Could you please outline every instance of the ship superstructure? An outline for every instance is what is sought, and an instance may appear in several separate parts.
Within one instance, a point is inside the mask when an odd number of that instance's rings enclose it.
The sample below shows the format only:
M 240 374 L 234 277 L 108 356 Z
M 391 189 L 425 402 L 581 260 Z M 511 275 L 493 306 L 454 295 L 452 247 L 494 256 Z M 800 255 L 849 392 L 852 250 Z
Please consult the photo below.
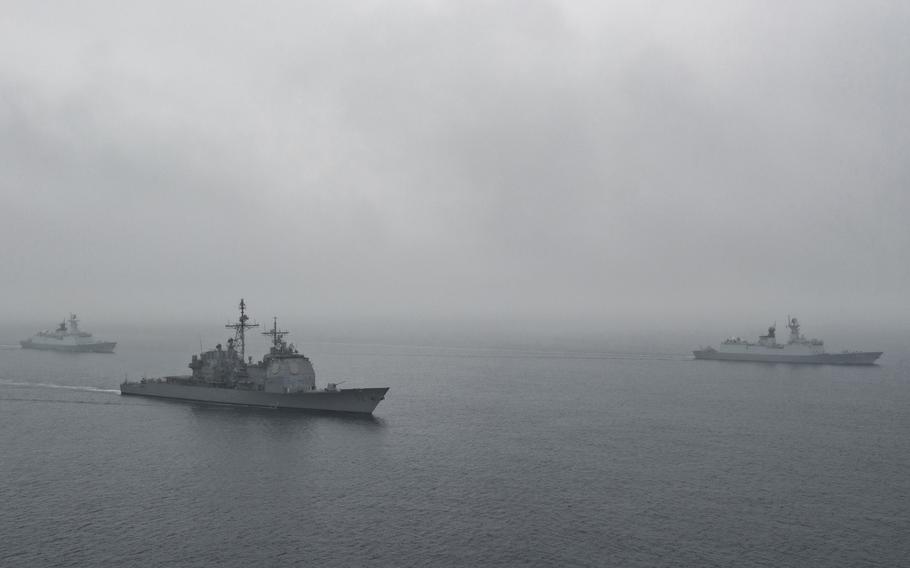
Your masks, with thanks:
M 214 349 L 192 356 L 189 366 L 192 374 L 121 383 L 121 393 L 125 395 L 138 395 L 200 402 L 274 408 L 371 414 L 388 391 L 388 387 L 339 389 L 337 383 L 329 383 L 323 388 L 317 388 L 315 372 L 312 362 L 293 345 L 283 339 L 289 333 L 278 328 L 277 317 L 273 318 L 273 327 L 262 334 L 271 337 L 271 346 L 268 353 L 254 364 L 252 356 L 246 357 L 246 332 L 259 324 L 249 323 L 245 302 L 241 299 L 239 321 L 226 325 L 235 331 L 234 336 L 228 339 L 225 346 L 218 344 Z
M 788 341 L 784 344 L 776 342 L 776 324 L 769 327 L 766 335 L 760 336 L 758 342 L 753 343 L 738 337 L 731 337 L 724 341 L 717 347 L 707 347 L 692 351 L 696 359 L 740 361 L 848 365 L 873 365 L 883 352 L 843 351 L 839 353 L 829 353 L 825 351 L 824 342 L 818 339 L 809 339 L 800 333 L 800 324 L 797 318 L 787 316 L 787 326 L 790 331 Z
M 22 348 L 71 352 L 88 352 L 113 353 L 116 342 L 93 339 L 93 334 L 79 329 L 79 321 L 76 314 L 71 314 L 68 319 L 64 319 L 54 331 L 46 330 L 38 333 L 27 339 L 20 341 Z

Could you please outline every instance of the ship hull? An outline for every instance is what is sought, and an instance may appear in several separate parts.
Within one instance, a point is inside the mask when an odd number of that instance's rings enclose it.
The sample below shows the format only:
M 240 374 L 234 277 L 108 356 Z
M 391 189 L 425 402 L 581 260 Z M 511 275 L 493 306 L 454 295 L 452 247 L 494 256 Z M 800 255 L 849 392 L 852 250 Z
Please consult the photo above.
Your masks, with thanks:
M 23 340 L 19 342 L 23 349 L 32 349 L 62 352 L 83 352 L 106 353 L 113 353 L 117 342 L 101 342 L 82 344 L 59 344 L 35 342 L 28 340 Z
M 151 381 L 137 383 L 125 382 L 120 385 L 121 395 L 134 395 L 201 403 L 280 409 L 286 409 L 308 411 L 371 414 L 387 392 L 388 388 L 343 389 L 336 391 L 317 391 L 302 393 L 277 393 L 227 388 L 188 385 Z
M 785 363 L 792 364 L 850 365 L 873 365 L 883 352 L 866 352 L 826 353 L 791 355 L 779 353 L 770 353 L 750 352 L 742 353 L 724 352 L 711 348 L 692 351 L 696 359 L 747 362 Z

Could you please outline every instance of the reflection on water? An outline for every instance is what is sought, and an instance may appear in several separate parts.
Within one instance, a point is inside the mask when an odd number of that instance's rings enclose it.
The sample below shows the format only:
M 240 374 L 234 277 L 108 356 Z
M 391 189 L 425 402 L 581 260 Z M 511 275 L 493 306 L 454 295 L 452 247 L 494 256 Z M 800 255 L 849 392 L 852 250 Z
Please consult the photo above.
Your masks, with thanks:
M 372 415 L 356 413 L 336 413 L 327 411 L 253 407 L 206 403 L 200 403 L 195 401 L 155 400 L 154 402 L 163 404 L 174 403 L 188 405 L 195 415 L 224 417 L 229 420 L 254 418 L 271 420 L 277 423 L 298 423 L 316 420 L 346 424 L 353 424 L 376 427 L 385 427 L 385 422 L 380 418 Z
M 699 341 L 687 339 L 675 346 L 588 342 L 523 345 L 518 339 L 500 349 L 412 347 L 390 344 L 315 343 L 309 350 L 322 382 L 347 376 L 352 386 L 390 386 L 389 394 L 371 416 L 236 407 L 120 396 L 116 388 L 125 374 L 154 376 L 183 373 L 196 337 L 142 336 L 136 331 L 115 355 L 88 356 L 6 350 L 0 356 L 0 452 L 2 486 L 0 566 L 68 565 L 221 566 L 295 565 L 341 566 L 599 565 L 642 566 L 716 565 L 759 566 L 902 565 L 910 550 L 904 531 L 910 506 L 910 387 L 907 349 L 890 351 L 880 366 L 862 369 L 692 361 L 683 348 Z

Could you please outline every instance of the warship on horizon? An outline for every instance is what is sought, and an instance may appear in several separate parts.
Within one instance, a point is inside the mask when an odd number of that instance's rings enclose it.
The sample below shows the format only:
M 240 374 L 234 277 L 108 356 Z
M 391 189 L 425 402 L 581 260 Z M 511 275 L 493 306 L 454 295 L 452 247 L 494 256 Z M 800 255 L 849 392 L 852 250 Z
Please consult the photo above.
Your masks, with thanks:
M 247 329 L 258 327 L 256 323 L 248 323 L 249 318 L 245 313 L 245 301 L 240 299 L 240 321 L 225 326 L 235 330 L 235 337 L 227 339 L 227 349 L 218 344 L 215 349 L 193 356 L 189 364 L 192 374 L 151 379 L 144 378 L 138 382 L 123 382 L 120 386 L 121 394 L 230 405 L 284 409 L 371 414 L 388 391 L 388 387 L 339 389 L 337 383 L 328 383 L 325 388 L 319 389 L 315 386 L 315 371 L 309 358 L 299 353 L 293 344 L 286 343 L 283 338 L 288 332 L 279 330 L 275 317 L 272 329 L 262 333 L 272 338 L 272 346 L 267 354 L 256 364 L 245 356 L 245 334 Z
M 117 342 L 95 340 L 91 333 L 80 330 L 78 326 L 79 321 L 75 314 L 71 314 L 68 320 L 62 321 L 54 332 L 47 330 L 38 333 L 27 339 L 20 341 L 21 347 L 27 349 L 47 350 L 69 352 L 85 352 L 112 353 Z
M 739 337 L 733 337 L 726 340 L 717 348 L 706 347 L 693 351 L 695 359 L 704 359 L 730 361 L 846 365 L 873 365 L 884 352 L 843 351 L 839 353 L 826 353 L 823 341 L 816 339 L 808 339 L 799 333 L 800 325 L 797 318 L 788 316 L 789 339 L 786 344 L 778 344 L 775 339 L 776 325 L 769 326 L 767 335 L 760 336 L 758 343 L 751 343 Z

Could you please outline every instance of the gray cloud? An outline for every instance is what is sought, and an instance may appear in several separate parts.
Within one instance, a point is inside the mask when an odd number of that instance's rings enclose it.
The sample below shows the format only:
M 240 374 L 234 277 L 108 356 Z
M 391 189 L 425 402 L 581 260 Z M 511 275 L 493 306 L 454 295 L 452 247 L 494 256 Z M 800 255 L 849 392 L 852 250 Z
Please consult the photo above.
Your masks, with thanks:
M 910 283 L 907 172 L 910 10 L 901 3 L 806 2 L 773 8 L 762 2 L 612 3 L 509 2 L 301 3 L 154 3 L 138 7 L 109 2 L 10 5 L 0 26 L 0 222 L 2 281 L 12 318 L 33 318 L 77 308 L 106 318 L 219 316 L 242 294 L 280 312 L 325 317 L 580 319 L 590 322 L 687 317 L 754 318 L 798 309 L 820 318 L 880 317 L 906 323 L 905 291 Z

